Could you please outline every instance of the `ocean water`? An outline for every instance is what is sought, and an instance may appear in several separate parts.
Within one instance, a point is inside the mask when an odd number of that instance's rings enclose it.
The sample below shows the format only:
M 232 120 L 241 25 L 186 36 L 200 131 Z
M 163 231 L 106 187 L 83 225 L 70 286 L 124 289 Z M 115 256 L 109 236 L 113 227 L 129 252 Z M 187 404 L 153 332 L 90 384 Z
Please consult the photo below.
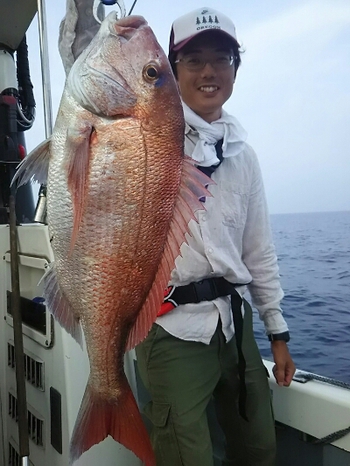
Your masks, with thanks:
M 279 260 L 281 280 L 285 295 L 281 305 L 291 333 L 289 348 L 298 369 L 305 370 L 350 383 L 350 211 L 343 212 L 271 215 L 271 222 L 276 249 Z M 263 358 L 271 359 L 270 345 L 265 336 L 262 324 L 255 312 L 254 323 L 255 333 Z

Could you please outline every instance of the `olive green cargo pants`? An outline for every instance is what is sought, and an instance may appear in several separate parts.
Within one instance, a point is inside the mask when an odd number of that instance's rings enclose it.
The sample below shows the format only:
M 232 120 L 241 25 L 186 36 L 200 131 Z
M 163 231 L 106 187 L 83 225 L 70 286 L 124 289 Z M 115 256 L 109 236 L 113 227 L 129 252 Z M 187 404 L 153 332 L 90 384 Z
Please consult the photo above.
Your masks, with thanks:
M 245 301 L 245 311 L 243 335 L 243 351 L 246 361 L 246 379 L 247 395 L 246 412 L 249 422 L 245 421 L 238 413 L 239 380 L 238 375 L 238 358 L 235 337 L 227 344 L 219 324 L 210 344 L 179 340 L 168 333 L 160 325 L 154 324 L 147 338 L 136 349 L 139 373 L 153 400 L 145 406 L 145 413 L 152 422 L 151 440 L 156 456 L 157 466 L 213 466 L 213 453 L 206 410 L 208 404 L 213 396 L 218 421 L 226 438 L 226 457 L 223 461 L 222 466 L 275 466 L 276 445 L 274 423 L 266 370 L 263 364 L 253 335 L 251 307 Z

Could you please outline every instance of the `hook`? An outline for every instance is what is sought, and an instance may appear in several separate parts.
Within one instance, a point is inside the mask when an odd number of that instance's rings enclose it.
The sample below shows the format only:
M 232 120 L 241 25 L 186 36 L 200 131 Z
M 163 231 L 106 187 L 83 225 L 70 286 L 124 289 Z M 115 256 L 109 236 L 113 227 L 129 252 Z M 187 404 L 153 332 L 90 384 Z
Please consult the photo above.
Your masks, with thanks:
M 119 8 L 120 12 L 120 18 L 122 18 L 126 16 L 126 9 L 123 0 L 94 0 L 93 9 L 93 15 L 96 21 L 100 24 L 101 24 L 101 20 L 99 18 L 97 13 L 99 5 L 102 3 L 103 5 L 110 6 L 117 4 Z

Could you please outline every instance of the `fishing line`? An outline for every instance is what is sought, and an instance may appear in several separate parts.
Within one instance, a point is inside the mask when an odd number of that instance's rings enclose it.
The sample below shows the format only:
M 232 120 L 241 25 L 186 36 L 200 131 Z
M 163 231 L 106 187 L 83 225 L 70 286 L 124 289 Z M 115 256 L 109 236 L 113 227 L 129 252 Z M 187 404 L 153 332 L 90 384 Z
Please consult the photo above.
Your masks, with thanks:
M 137 2 L 137 0 L 134 0 L 134 1 L 130 10 L 128 14 L 128 16 L 131 15 L 132 12 Z

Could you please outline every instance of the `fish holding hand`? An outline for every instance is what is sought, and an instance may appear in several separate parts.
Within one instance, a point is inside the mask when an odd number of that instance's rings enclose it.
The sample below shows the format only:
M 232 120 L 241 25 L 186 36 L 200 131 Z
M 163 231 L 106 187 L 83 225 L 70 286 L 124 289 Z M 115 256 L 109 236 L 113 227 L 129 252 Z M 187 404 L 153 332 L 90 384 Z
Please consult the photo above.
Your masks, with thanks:
M 198 199 L 210 195 L 204 187 L 211 181 L 184 156 L 184 120 L 178 89 L 167 59 L 146 21 L 141 16 L 131 16 L 117 20 L 115 13 L 109 13 L 96 36 L 74 64 L 67 79 L 52 136 L 29 155 L 22 163 L 15 178 L 19 186 L 34 177 L 42 183 L 47 174 L 47 216 L 55 261 L 45 277 L 44 296 L 49 310 L 59 322 L 77 341 L 81 342 L 81 326 L 84 332 L 90 366 L 90 375 L 71 439 L 70 458 L 71 464 L 84 452 L 109 435 L 132 451 L 148 466 L 155 466 L 154 454 L 135 400 L 124 372 L 123 354 L 145 338 L 159 311 L 175 260 L 185 239 L 190 220 L 195 218 L 194 212 L 204 207 Z

